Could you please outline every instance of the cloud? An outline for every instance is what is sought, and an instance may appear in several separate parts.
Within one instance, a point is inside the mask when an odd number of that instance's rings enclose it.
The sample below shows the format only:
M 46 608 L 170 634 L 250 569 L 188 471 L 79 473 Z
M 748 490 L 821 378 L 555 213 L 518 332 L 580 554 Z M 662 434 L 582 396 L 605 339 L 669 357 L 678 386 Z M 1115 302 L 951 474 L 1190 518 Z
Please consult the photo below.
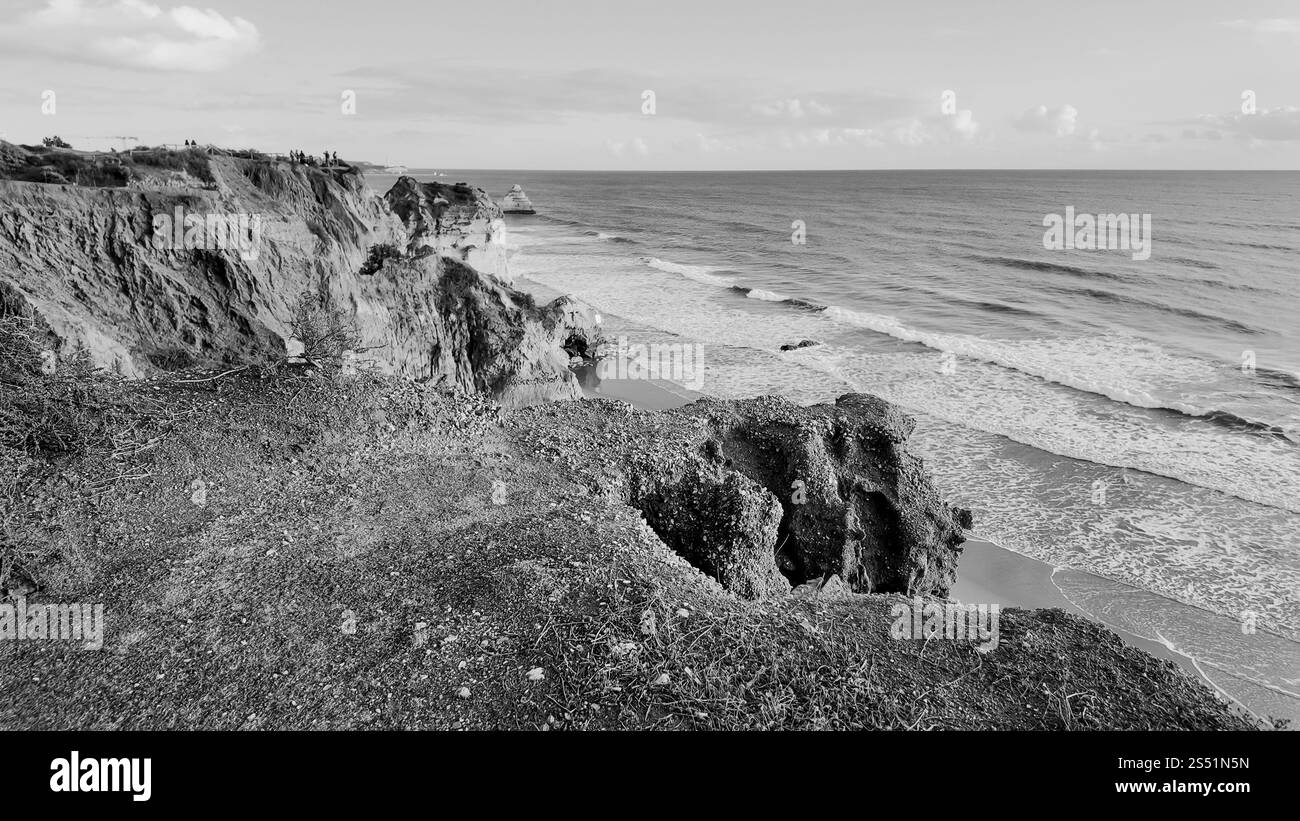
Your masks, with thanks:
M 803 129 L 779 135 L 776 141 L 779 146 L 787 149 L 807 147 L 836 147 L 855 146 L 873 148 L 889 146 L 912 148 L 937 144 L 969 141 L 978 132 L 979 126 L 968 109 L 950 115 L 898 118 L 870 127 L 844 127 Z
M 1262 35 L 1300 34 L 1300 18 L 1260 18 L 1258 19 L 1239 19 L 1223 22 L 1221 25 Z
M 974 120 L 972 110 L 964 109 L 946 117 L 948 130 L 964 139 L 971 139 L 979 130 L 979 124 Z
M 181 6 L 166 8 L 141 0 L 47 0 L 45 7 L 18 18 L 17 22 L 0 25 L 0 42 L 12 50 L 44 54 L 87 63 L 156 71 L 209 72 L 225 69 L 260 46 L 260 37 L 256 26 L 241 17 L 227 18 L 216 10 Z
M 1254 114 L 1235 113 L 1224 115 L 1204 115 L 1193 120 L 1187 124 L 1211 127 L 1212 131 L 1201 136 L 1211 139 L 1217 139 L 1220 132 L 1246 139 L 1262 141 L 1300 141 L 1300 109 L 1295 106 L 1281 106 L 1269 109 L 1260 109 Z M 1217 136 L 1209 136 L 1212 132 Z
M 648 156 L 649 152 L 649 147 L 641 137 L 636 137 L 629 141 L 606 141 L 606 149 L 615 157 L 624 157 L 629 151 L 638 156 Z
M 727 141 L 713 137 L 709 137 L 701 133 L 696 133 L 695 148 L 702 153 L 710 154 L 724 152 L 735 151 L 735 146 Z
M 954 113 L 901 119 L 889 122 L 878 128 L 867 129 L 860 140 L 869 144 L 890 144 L 907 147 L 913 147 L 946 142 L 971 140 L 980 129 L 970 109 L 962 109 Z
M 911 113 L 919 108 L 915 100 L 872 91 L 772 90 L 749 77 L 715 76 L 703 81 L 699 76 L 651 74 L 608 66 L 568 71 L 456 65 L 431 73 L 424 64 L 362 65 L 338 75 L 346 87 L 367 91 L 367 113 L 372 116 L 406 117 L 412 96 L 437 97 L 451 117 L 459 121 L 498 124 L 505 119 L 518 124 L 554 124 L 574 117 L 642 117 L 642 90 L 655 91 L 658 120 L 691 123 L 690 133 L 767 135 L 783 129 L 802 127 L 849 128 L 864 127 Z
M 751 109 L 760 116 L 768 118 L 799 120 L 807 117 L 816 118 L 826 118 L 832 116 L 834 112 L 831 107 L 810 99 L 806 104 L 797 98 L 755 103 L 751 105 Z
M 1099 129 L 1091 128 L 1086 137 L 1086 141 L 1089 149 L 1094 152 L 1100 152 L 1108 149 L 1108 144 L 1115 142 L 1114 138 L 1109 138 L 1103 137 Z
M 1058 137 L 1064 137 L 1074 135 L 1077 125 L 1078 111 L 1071 105 L 1065 104 L 1054 108 L 1041 105 L 1027 109 L 1023 114 L 1012 120 L 1012 125 L 1018 130 L 1031 133 L 1051 133 Z
M 339 75 L 344 85 L 365 94 L 367 116 L 397 120 L 407 116 L 411 97 L 437 97 L 447 112 L 442 120 L 498 126 L 502 122 L 550 127 L 575 122 L 593 123 L 603 130 L 603 149 L 615 158 L 678 153 L 723 155 L 746 151 L 853 148 L 889 146 L 910 147 L 971 141 L 982 130 L 969 108 L 941 115 L 936 100 L 902 96 L 869 89 L 768 89 L 743 78 L 720 76 L 703 83 L 699 76 L 652 75 L 606 67 L 569 71 L 452 65 L 433 73 L 421 65 L 359 65 Z M 652 149 L 626 136 L 630 121 L 653 122 L 662 141 Z M 644 89 L 655 91 L 658 112 L 650 119 L 641 112 Z

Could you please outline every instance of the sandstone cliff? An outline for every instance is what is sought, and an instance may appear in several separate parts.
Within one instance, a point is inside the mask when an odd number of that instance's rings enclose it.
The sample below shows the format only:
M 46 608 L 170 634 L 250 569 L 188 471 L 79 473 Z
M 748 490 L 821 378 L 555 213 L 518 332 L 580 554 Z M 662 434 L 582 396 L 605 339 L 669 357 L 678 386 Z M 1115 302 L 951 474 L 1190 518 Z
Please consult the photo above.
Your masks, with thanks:
M 431 249 L 439 254 L 459 259 L 477 270 L 490 274 L 506 282 L 511 280 L 506 257 L 504 219 L 500 208 L 482 190 L 462 183 L 448 184 L 435 182 L 421 183 L 410 177 L 402 177 L 384 196 L 392 210 L 404 223 L 413 246 Z
M 595 329 L 586 311 L 566 299 L 542 308 L 509 287 L 501 212 L 481 190 L 465 186 L 422 185 L 404 177 L 387 198 L 377 195 L 354 170 L 334 171 L 285 162 L 196 153 L 181 170 L 131 171 L 124 185 L 89 186 L 0 180 L 0 310 L 33 316 L 48 329 L 48 344 L 63 355 L 84 344 L 97 364 L 130 377 L 189 365 L 219 366 L 279 360 L 291 349 L 290 308 L 305 291 L 355 317 L 365 351 L 357 357 L 379 371 L 491 393 L 508 404 L 581 395 L 561 347 L 571 335 L 591 336 Z M 202 229 L 213 220 L 240 227 L 240 236 L 213 248 L 214 231 Z M 391 247 L 397 255 L 372 272 L 361 272 L 374 247 Z M 21 160 L 21 150 L 8 145 L 10 165 Z

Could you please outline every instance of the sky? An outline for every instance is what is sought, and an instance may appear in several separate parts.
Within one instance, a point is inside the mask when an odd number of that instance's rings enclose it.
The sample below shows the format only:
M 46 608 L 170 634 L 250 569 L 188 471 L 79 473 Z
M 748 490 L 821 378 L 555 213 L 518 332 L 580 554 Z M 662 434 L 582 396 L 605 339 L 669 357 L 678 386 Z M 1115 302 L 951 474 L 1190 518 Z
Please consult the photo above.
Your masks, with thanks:
M 198 142 L 283 152 L 292 149 L 417 168 L 483 169 L 701 170 L 881 168 L 1300 169 L 1300 0 L 1142 0 L 1051 3 L 1022 0 L 800 0 L 793 2 L 710 0 L 493 0 L 471 3 L 422 0 L 208 0 L 198 7 L 150 0 L 0 0 L 0 138 L 27 144 L 56 133 L 77 147 Z

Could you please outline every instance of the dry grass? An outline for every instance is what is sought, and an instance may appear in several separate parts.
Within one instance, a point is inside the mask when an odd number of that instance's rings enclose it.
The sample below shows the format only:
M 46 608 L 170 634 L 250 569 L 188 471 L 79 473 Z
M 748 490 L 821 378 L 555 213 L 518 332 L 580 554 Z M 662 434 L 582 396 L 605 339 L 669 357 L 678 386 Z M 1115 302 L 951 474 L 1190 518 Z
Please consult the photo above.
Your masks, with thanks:
M 135 474 L 130 467 L 137 457 L 159 441 L 141 432 L 174 414 L 153 396 L 139 392 L 124 379 L 95 368 L 88 353 L 82 347 L 61 358 L 46 346 L 47 335 L 33 319 L 9 314 L 0 318 L 0 475 L 0 591 L 38 589 L 40 567 L 63 558 L 48 537 L 49 529 L 58 527 L 64 512 L 55 499 L 72 484 L 68 467 L 76 462 L 105 463 L 120 470 L 99 479 L 92 489 Z

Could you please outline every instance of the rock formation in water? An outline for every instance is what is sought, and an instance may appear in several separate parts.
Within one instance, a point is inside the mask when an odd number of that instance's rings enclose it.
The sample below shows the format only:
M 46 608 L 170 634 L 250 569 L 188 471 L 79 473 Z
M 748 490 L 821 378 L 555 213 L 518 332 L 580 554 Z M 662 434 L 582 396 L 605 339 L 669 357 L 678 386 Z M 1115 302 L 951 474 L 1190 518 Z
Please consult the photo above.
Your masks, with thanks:
M 364 350 L 358 359 L 383 372 L 489 392 L 507 404 L 580 396 L 562 348 L 572 337 L 595 338 L 590 314 L 568 299 L 538 308 L 528 296 L 510 288 L 500 211 L 481 189 L 399 180 L 387 197 L 378 196 L 355 171 L 330 171 L 275 160 L 186 152 L 189 171 L 143 166 L 102 168 L 85 160 L 98 185 L 51 184 L 0 179 L 0 310 L 34 316 L 48 331 L 49 346 L 63 354 L 84 345 L 97 364 L 128 376 L 195 365 L 222 366 L 281 360 L 289 350 L 291 306 L 304 293 L 318 294 L 323 302 L 354 316 Z M 18 175 L 26 158 L 22 147 L 0 144 L 8 178 Z M 214 248 L 212 225 L 238 227 L 239 237 Z M 381 265 L 367 267 L 377 248 L 387 251 Z
M 784 352 L 803 349 L 804 348 L 817 346 L 822 344 L 814 340 L 804 339 L 796 343 L 789 343 L 780 345 L 780 350 Z
M 504 213 L 513 214 L 530 215 L 537 214 L 531 202 L 521 187 L 516 184 L 504 196 L 502 202 L 502 209 Z

